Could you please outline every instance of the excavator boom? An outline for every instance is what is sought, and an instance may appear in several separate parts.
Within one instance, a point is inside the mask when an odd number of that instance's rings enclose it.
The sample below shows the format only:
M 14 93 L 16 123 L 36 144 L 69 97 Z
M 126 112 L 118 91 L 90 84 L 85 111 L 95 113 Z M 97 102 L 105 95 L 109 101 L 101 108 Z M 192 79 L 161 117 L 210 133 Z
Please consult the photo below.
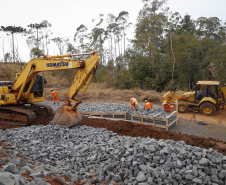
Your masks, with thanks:
M 85 93 L 87 88 L 96 72 L 97 67 L 99 62 L 99 55 L 96 55 L 96 58 L 95 56 L 90 58 L 85 61 L 84 62 L 84 67 L 78 70 L 64 103 L 57 111 L 53 120 L 51 123 L 52 124 L 64 126 L 71 127 L 78 125 L 82 120 L 82 114 L 77 110 L 77 106 L 81 103 L 81 99 L 77 100 L 76 101 L 75 97 L 81 88 L 85 85 L 81 98 Z

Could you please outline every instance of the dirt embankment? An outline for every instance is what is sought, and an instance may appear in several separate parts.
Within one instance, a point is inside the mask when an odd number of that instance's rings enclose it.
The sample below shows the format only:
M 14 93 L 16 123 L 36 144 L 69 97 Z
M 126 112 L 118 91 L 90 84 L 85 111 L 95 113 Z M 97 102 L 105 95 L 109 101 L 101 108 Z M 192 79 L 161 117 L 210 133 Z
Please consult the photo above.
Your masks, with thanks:
M 176 141 L 180 141 L 182 140 L 186 142 L 186 144 L 199 147 L 208 149 L 212 148 L 226 155 L 226 141 L 218 140 L 220 139 L 209 138 L 205 138 L 191 135 L 183 134 L 171 131 L 168 131 L 157 128 L 151 126 L 138 124 L 130 122 L 124 121 L 119 121 L 109 120 L 94 118 L 83 118 L 81 125 L 85 125 L 95 127 L 95 128 L 102 127 L 100 128 L 105 128 L 114 132 L 118 134 L 119 135 L 126 136 L 139 137 L 137 136 L 144 137 L 148 137 L 158 139 L 162 139 L 166 140 L 168 139 Z

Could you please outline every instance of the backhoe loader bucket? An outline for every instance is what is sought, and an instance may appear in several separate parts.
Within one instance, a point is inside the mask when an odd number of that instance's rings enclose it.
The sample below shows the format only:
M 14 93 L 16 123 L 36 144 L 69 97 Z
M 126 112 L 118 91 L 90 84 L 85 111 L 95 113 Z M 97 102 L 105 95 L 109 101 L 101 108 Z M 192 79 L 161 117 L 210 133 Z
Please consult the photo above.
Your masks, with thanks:
M 79 125 L 80 122 L 81 124 L 82 118 L 82 114 L 77 109 L 75 110 L 71 110 L 69 106 L 63 106 L 59 108 L 58 109 L 53 119 L 50 123 L 50 124 L 64 126 L 69 127 L 73 127 Z

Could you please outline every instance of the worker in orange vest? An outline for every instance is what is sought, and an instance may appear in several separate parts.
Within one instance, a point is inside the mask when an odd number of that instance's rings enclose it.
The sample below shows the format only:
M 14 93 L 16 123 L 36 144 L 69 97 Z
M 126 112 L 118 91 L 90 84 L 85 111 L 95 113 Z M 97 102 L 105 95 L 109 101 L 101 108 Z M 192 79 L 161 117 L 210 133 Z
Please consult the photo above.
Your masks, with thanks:
M 56 90 L 51 89 L 51 96 L 53 99 L 55 105 L 55 102 L 58 102 L 58 97 L 57 96 L 58 94 Z
M 133 105 L 135 109 L 137 109 L 138 103 L 138 102 L 135 98 L 131 98 L 130 101 L 131 107 L 130 108 L 132 111 L 133 107 Z
M 170 104 L 169 104 L 165 101 L 164 100 L 162 104 L 164 107 L 164 111 L 171 113 L 172 113 L 171 107 Z
M 144 111 L 146 107 L 147 110 L 150 110 L 152 108 L 152 104 L 146 100 L 145 99 L 144 109 L 143 107 Z

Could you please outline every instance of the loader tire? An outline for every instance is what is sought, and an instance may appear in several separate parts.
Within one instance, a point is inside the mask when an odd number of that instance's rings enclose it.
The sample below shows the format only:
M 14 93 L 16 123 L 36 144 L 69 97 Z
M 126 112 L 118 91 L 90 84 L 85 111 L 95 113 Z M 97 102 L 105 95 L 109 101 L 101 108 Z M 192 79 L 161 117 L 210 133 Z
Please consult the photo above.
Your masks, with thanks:
M 178 112 L 183 113 L 187 112 L 188 107 L 187 106 L 186 104 L 182 102 L 183 103 L 179 103 L 178 106 Z
M 216 108 L 213 103 L 207 102 L 205 102 L 201 104 L 200 109 L 201 114 L 208 115 L 206 116 L 211 116 L 215 114 L 216 112 Z

